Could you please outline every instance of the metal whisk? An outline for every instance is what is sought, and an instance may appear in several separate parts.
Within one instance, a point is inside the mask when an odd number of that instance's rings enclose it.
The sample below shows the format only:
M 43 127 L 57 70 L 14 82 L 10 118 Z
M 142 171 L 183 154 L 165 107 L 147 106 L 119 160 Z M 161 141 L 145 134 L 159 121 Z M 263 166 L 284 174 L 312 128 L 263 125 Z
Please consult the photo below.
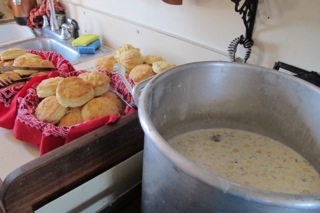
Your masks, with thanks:
M 244 37 L 242 34 L 241 36 L 234 39 L 229 45 L 228 49 L 228 53 L 229 57 L 232 62 L 235 62 L 237 49 L 239 44 L 243 46 L 246 50 L 244 57 L 244 62 L 247 62 L 248 58 L 249 59 L 251 52 L 251 48 L 253 45 L 253 40 L 248 38 L 244 38 Z

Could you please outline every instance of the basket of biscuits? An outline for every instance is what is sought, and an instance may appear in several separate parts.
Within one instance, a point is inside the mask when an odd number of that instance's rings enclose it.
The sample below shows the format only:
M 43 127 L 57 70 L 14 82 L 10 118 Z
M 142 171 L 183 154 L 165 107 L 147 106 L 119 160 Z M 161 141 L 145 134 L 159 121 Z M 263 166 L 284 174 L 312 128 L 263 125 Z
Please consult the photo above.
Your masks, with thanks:
M 8 129 L 12 129 L 14 124 L 18 106 L 17 101 L 17 97 L 23 97 L 26 93 L 26 85 L 33 84 L 35 80 L 37 81 L 45 76 L 50 76 L 53 72 L 51 68 L 56 68 L 57 71 L 62 72 L 70 72 L 75 70 L 71 63 L 59 54 L 55 52 L 49 51 L 27 50 L 16 48 L 10 48 L 0 54 L 0 70 L 6 70 L 4 71 L 0 71 L 0 127 Z M 8 86 L 4 84 L 8 82 Z
M 11 129 L 15 138 L 27 143 L 32 144 L 39 148 L 40 156 L 57 148 L 98 128 L 115 122 L 127 115 L 136 112 L 133 98 L 130 91 L 137 83 L 169 69 L 175 65 L 165 60 L 161 57 L 152 55 L 142 55 L 139 49 L 129 44 L 125 44 L 116 50 L 116 55 L 106 55 L 95 60 L 95 70 L 91 71 L 85 70 L 75 70 L 69 62 L 57 54 L 38 51 L 28 51 L 23 54 L 33 54 L 39 56 L 44 60 L 51 62 L 59 70 L 52 72 L 42 73 L 38 71 L 31 73 L 26 73 L 26 70 L 22 73 L 15 70 L 15 74 L 19 74 L 20 78 L 27 76 L 29 81 L 11 85 L 11 87 L 0 89 L 1 95 L 8 94 L 7 102 L 2 101 L 0 108 L 5 109 L 4 114 L 1 110 L 0 121 L 0 127 L 6 127 Z M 120 65 L 124 72 L 120 74 L 114 70 L 115 64 Z M 6 121 L 7 126 L 3 125 L 2 121 Z M 30 66 L 27 63 L 19 66 Z M 7 93 L 4 91 L 11 91 Z
M 42 79 L 40 78 L 35 79 L 32 84 L 26 85 L 26 94 L 18 99 L 19 106 L 15 124 L 13 128 L 13 135 L 20 140 L 34 145 L 39 147 L 40 155 L 44 154 L 98 128 L 108 124 L 116 122 L 120 118 L 136 111 L 136 109 L 124 104 L 133 102 L 132 96 L 129 92 L 119 76 L 105 70 L 93 71 L 80 70 L 71 72 L 54 72 Z M 128 80 L 133 86 L 133 81 L 129 79 Z

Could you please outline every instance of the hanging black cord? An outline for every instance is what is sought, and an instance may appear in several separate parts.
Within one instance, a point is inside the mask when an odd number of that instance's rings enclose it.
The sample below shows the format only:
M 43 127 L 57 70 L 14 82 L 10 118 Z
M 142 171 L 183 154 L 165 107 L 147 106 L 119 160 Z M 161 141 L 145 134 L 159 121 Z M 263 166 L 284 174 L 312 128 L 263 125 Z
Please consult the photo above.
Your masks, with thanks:
M 244 62 L 247 62 L 251 54 L 251 47 L 253 46 L 254 42 L 252 39 L 253 30 L 256 14 L 258 4 L 258 0 L 245 0 L 241 7 L 239 9 L 239 5 L 241 0 L 230 0 L 235 3 L 235 11 L 239 13 L 242 17 L 246 30 L 246 36 L 241 35 L 241 36 L 234 39 L 230 44 L 228 48 L 228 52 L 229 54 L 230 60 L 234 62 L 237 50 L 238 44 L 243 45 L 243 46 L 246 50 L 246 52 L 244 58 Z

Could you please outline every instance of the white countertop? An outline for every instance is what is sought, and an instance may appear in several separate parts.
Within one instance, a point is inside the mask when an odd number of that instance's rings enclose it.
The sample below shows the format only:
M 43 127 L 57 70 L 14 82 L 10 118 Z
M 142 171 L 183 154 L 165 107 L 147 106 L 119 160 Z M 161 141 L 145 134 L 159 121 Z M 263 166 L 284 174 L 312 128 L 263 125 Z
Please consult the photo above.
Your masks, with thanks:
M 0 136 L 1 140 L 0 149 L 0 177 L 3 181 L 7 175 L 11 173 L 14 169 L 38 157 L 39 157 L 39 152 L 38 148 L 30 144 L 21 141 L 14 138 L 14 137 L 11 130 L 0 128 Z

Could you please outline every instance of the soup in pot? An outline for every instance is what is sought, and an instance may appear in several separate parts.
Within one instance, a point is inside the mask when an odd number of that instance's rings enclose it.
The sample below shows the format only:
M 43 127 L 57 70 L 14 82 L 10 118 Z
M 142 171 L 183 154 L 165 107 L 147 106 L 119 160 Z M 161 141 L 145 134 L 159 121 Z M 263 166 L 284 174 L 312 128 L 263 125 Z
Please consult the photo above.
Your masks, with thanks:
M 320 175 L 310 163 L 299 154 L 292 149 L 273 139 L 254 133 L 241 130 L 229 129 L 204 129 L 189 132 L 179 135 L 169 140 L 168 143 L 176 150 L 186 157 L 210 171 L 232 181 L 248 186 L 270 191 L 294 194 L 311 194 L 320 193 Z

